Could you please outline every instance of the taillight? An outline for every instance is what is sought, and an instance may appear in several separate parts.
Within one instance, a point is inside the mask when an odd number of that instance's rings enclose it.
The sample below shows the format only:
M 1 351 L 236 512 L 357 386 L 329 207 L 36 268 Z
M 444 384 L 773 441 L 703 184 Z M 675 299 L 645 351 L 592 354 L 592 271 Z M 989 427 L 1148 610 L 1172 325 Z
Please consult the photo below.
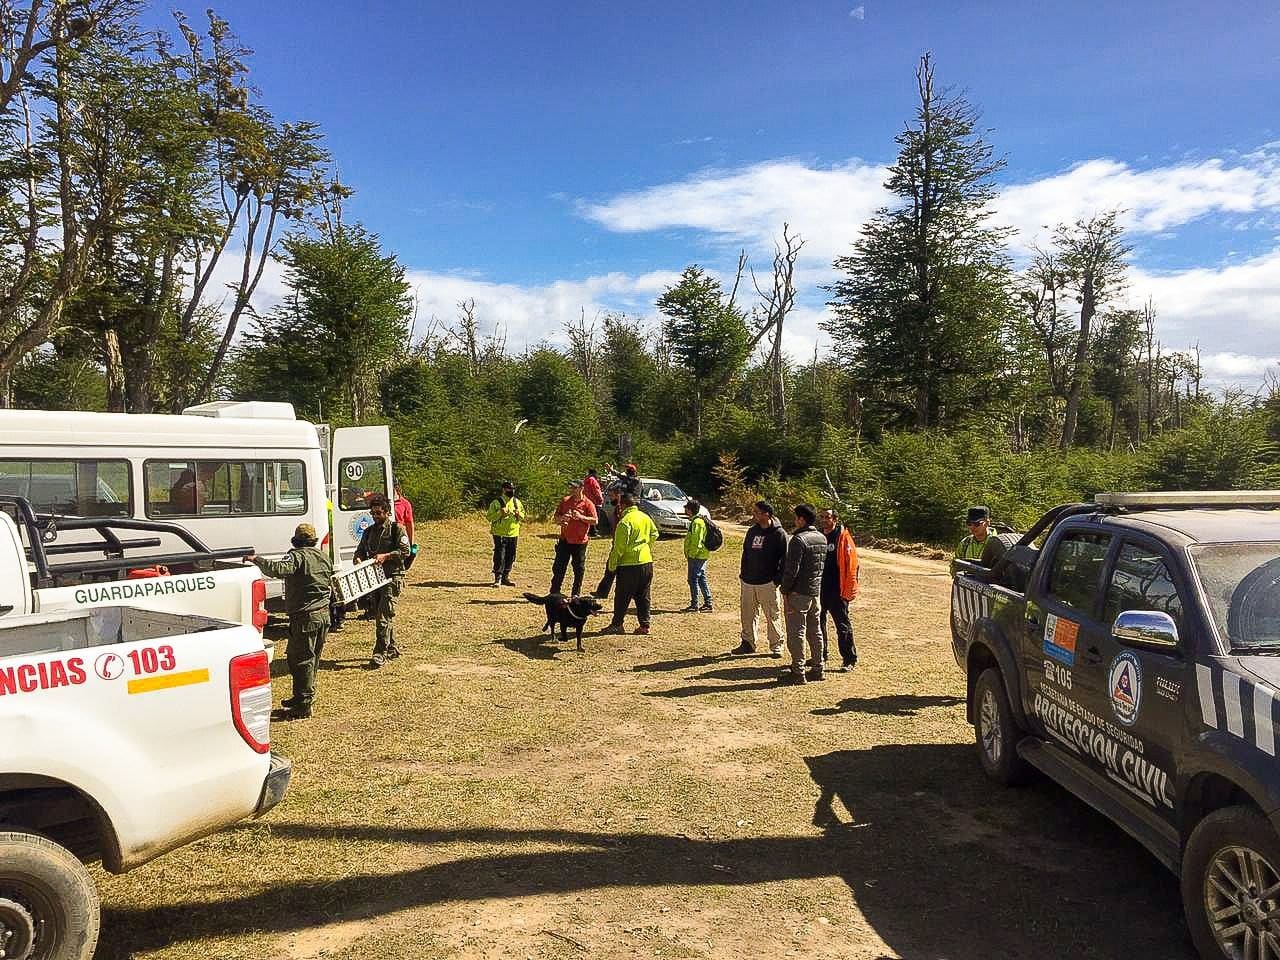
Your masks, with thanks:
M 252 610 L 251 619 L 252 625 L 261 632 L 267 624 L 269 617 L 266 607 L 266 579 L 256 579 L 253 583 L 251 592 Z
M 270 717 L 272 705 L 272 697 L 270 664 L 266 650 L 234 657 L 229 664 L 229 681 L 232 716 L 235 728 L 248 745 L 258 753 L 267 753 L 270 748 Z

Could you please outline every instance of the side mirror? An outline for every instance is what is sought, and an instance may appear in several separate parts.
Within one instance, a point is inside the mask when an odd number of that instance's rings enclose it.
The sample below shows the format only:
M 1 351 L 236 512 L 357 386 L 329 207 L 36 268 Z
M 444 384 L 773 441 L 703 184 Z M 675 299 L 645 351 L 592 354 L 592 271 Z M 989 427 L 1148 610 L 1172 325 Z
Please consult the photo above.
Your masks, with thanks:
M 1170 615 L 1162 611 L 1140 610 L 1123 611 L 1116 619 L 1113 626 L 1113 635 L 1116 640 L 1125 645 L 1145 646 L 1161 649 L 1172 649 L 1177 647 L 1179 641 L 1177 627 Z

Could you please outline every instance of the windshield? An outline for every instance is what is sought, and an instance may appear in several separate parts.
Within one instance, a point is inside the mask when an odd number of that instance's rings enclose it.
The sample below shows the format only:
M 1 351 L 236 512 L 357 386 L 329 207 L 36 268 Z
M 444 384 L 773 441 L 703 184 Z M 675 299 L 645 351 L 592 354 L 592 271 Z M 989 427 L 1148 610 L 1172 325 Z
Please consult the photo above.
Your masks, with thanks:
M 686 499 L 682 490 L 674 484 L 666 481 L 642 480 L 643 495 L 645 499 L 653 501 L 662 500 L 682 500 Z
M 1267 647 L 1280 650 L 1280 542 L 1203 544 L 1190 548 L 1190 553 L 1208 601 L 1216 626 L 1231 647 Z

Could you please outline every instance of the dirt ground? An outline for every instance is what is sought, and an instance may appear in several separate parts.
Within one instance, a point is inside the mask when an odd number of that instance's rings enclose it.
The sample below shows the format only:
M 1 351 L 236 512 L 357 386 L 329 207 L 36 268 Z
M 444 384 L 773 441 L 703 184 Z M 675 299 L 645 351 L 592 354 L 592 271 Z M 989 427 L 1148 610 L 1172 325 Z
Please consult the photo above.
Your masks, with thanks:
M 541 614 L 518 591 L 547 589 L 553 538 L 550 528 L 530 525 L 521 536 L 515 589 L 488 587 L 490 544 L 481 521 L 430 524 L 400 608 L 398 634 L 407 656 L 376 673 L 363 669 L 372 645 L 372 624 L 355 620 L 328 641 L 315 719 L 273 725 L 274 747 L 296 763 L 291 793 L 271 815 L 204 840 L 123 877 L 99 876 L 104 905 L 101 958 L 574 958 L 578 957 L 1017 958 L 1191 957 L 1174 879 L 1122 832 L 1050 783 L 1005 791 L 982 777 L 964 716 L 962 678 L 951 658 L 947 622 L 949 582 L 941 562 L 864 551 L 863 588 L 853 613 L 861 658 L 856 672 L 797 688 L 776 686 L 779 660 L 725 655 L 737 641 L 737 539 L 731 533 L 710 564 L 716 613 L 678 614 L 688 599 L 680 542 L 663 540 L 658 549 L 653 636 L 590 637 L 582 654 L 540 635 Z M 588 558 L 588 583 L 600 576 L 606 545 L 596 542 Z M 288 695 L 287 679 L 279 676 L 276 700 Z

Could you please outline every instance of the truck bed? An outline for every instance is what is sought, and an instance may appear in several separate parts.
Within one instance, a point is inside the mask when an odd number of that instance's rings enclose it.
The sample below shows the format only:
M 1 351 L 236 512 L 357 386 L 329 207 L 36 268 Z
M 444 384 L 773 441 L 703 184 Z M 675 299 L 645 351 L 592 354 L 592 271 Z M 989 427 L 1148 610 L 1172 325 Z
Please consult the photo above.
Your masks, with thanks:
M 213 618 L 124 607 L 100 607 L 69 613 L 54 613 L 0 619 L 0 658 L 36 655 L 157 639 L 229 627 L 228 623 Z

